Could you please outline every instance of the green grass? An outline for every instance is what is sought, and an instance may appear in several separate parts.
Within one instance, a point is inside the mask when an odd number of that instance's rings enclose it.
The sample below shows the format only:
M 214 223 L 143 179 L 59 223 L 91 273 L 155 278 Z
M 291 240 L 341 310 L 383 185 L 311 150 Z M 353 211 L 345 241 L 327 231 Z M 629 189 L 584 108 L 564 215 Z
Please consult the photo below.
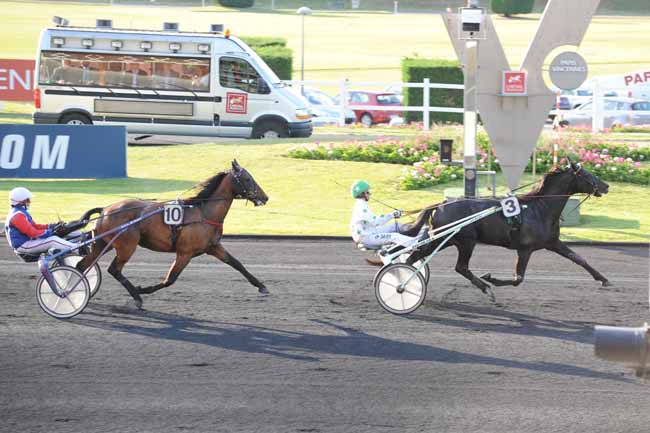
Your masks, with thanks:
M 434 14 L 400 14 L 356 12 L 347 11 L 318 11 L 306 19 L 306 78 L 315 80 L 349 78 L 354 81 L 401 81 L 400 60 L 406 56 L 414 56 L 456 59 L 440 15 Z M 111 18 L 116 27 L 145 28 L 159 29 L 164 21 L 179 21 L 182 30 L 206 30 L 210 23 L 224 23 L 235 35 L 285 37 L 295 54 L 294 69 L 299 67 L 301 33 L 300 20 L 292 10 L 285 13 L 266 13 L 228 10 L 215 7 L 173 8 L 155 5 L 110 6 L 106 4 L 88 5 L 62 2 L 0 1 L 3 12 L 0 17 L 0 40 L 11 41 L 0 46 L 0 58 L 34 58 L 40 29 L 50 25 L 52 15 L 65 16 L 73 25 L 94 26 L 96 18 Z M 593 19 L 579 52 L 589 61 L 591 74 L 627 73 L 647 66 L 647 30 L 650 26 L 650 17 L 623 16 L 598 16 Z M 521 62 L 538 23 L 539 14 L 524 16 L 532 19 L 510 19 L 494 16 L 495 26 L 511 63 L 515 67 Z
M 225 233 L 332 235 L 346 235 L 353 200 L 349 197 L 349 185 L 358 178 L 367 179 L 372 185 L 375 198 L 392 206 L 407 210 L 417 209 L 442 200 L 445 187 L 462 187 L 461 182 L 419 191 L 401 191 L 397 182 L 403 166 L 397 165 L 331 161 L 311 161 L 290 159 L 284 156 L 293 143 L 261 144 L 257 141 L 244 141 L 240 143 L 227 145 L 207 144 L 154 147 L 130 147 L 128 153 L 130 178 L 117 180 L 44 181 L 26 180 L 0 180 L 0 197 L 6 197 L 9 190 L 17 185 L 25 185 L 36 194 L 31 211 L 38 222 L 53 221 L 60 217 L 67 220 L 78 218 L 86 209 L 133 197 L 163 200 L 176 198 L 196 183 L 227 167 L 232 158 L 237 158 L 253 175 L 270 197 L 269 204 L 256 208 L 239 200 L 233 207 L 226 221 Z M 642 198 L 648 196 L 648 188 L 614 183 L 606 196 L 589 200 L 582 206 L 583 226 L 562 230 L 564 238 L 574 240 L 625 241 L 650 242 L 650 203 Z M 371 206 L 375 212 L 390 211 L 375 201 Z M 9 211 L 4 201 L 0 212 Z M 527 174 L 521 183 L 533 180 Z

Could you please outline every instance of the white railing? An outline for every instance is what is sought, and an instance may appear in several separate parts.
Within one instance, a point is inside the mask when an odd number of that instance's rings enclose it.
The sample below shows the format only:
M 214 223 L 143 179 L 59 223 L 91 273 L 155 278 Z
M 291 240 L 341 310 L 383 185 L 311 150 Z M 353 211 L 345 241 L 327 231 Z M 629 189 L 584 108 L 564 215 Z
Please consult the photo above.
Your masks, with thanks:
M 342 79 L 338 81 L 316 80 L 289 80 L 285 81 L 287 84 L 301 88 L 306 85 L 313 86 L 338 86 L 340 95 L 341 104 L 334 107 L 339 109 L 340 113 L 339 118 L 339 125 L 345 125 L 346 112 L 348 109 L 361 110 L 384 111 L 423 112 L 423 126 L 425 130 L 429 130 L 430 126 L 430 112 L 457 113 L 463 114 L 463 108 L 442 107 L 430 106 L 430 94 L 429 90 L 433 89 L 458 90 L 463 90 L 465 86 L 458 84 L 453 84 L 431 83 L 429 78 L 425 78 L 422 83 L 388 82 L 352 82 L 346 79 Z M 422 106 L 385 106 L 348 104 L 347 100 L 348 88 L 360 89 L 369 87 L 379 87 L 384 88 L 388 87 L 417 88 L 421 88 L 423 92 Z

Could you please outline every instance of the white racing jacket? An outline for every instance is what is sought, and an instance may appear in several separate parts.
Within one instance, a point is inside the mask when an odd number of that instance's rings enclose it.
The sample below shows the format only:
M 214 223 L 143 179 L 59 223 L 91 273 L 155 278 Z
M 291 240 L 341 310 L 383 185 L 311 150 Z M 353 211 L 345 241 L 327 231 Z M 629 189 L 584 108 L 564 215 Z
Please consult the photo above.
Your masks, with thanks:
M 381 226 L 388 222 L 393 218 L 393 214 L 381 215 L 377 216 L 373 214 L 366 200 L 356 198 L 349 227 L 351 235 L 354 241 L 358 243 L 362 237 L 372 234 Z

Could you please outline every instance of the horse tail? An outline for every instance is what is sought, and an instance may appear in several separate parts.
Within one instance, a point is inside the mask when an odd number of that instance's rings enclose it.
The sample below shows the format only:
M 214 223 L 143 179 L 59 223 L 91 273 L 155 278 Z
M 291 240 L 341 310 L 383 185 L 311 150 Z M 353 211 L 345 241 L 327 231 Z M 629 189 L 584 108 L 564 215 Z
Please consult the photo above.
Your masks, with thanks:
M 86 225 L 90 221 L 90 217 L 94 214 L 99 214 L 103 211 L 103 207 L 97 207 L 89 210 L 85 212 L 79 220 L 80 221 L 84 221 Z
M 80 219 L 68 222 L 65 226 L 65 233 L 70 233 L 74 231 L 82 229 L 89 224 L 92 214 L 100 214 L 103 210 L 103 208 L 98 207 L 89 210 L 84 213 Z
M 420 212 L 415 222 L 407 226 L 406 230 L 402 230 L 401 233 L 407 236 L 413 237 L 418 235 L 423 226 L 427 224 L 431 224 L 432 215 L 438 205 L 434 205 L 426 208 Z

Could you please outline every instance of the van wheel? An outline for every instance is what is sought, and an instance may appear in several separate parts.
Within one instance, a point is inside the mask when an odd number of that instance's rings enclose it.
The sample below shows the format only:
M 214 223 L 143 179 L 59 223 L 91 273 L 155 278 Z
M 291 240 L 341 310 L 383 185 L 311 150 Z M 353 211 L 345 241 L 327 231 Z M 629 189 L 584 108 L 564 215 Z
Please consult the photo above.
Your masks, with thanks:
M 86 115 L 79 113 L 70 113 L 62 116 L 59 121 L 60 124 L 75 125 L 79 125 L 92 124 L 91 120 Z
M 289 137 L 289 134 L 287 126 L 277 121 L 264 121 L 257 125 L 254 129 L 253 134 L 253 138 L 266 139 L 270 139 L 285 138 Z
M 373 118 L 372 117 L 369 113 L 364 113 L 361 117 L 360 121 L 364 126 L 368 127 L 372 126 L 373 122 Z
M 563 127 L 567 127 L 569 126 L 569 122 L 565 120 L 563 120 L 559 122 L 559 126 Z

